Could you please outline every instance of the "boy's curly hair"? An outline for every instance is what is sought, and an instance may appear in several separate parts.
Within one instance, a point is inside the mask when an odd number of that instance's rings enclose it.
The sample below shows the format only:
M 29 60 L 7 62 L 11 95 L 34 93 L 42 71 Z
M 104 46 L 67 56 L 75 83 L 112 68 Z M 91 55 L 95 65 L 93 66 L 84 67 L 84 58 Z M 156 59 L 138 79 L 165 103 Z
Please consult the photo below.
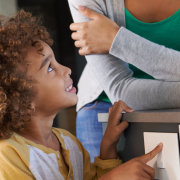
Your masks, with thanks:
M 6 139 L 11 136 L 12 132 L 23 131 L 25 121 L 30 121 L 33 110 L 31 107 L 32 98 L 34 97 L 35 93 L 34 89 L 32 85 L 35 81 L 24 73 L 18 69 L 21 62 L 25 62 L 24 58 L 25 59 L 27 52 L 26 46 L 28 42 L 37 49 L 37 52 L 41 54 L 43 49 L 41 45 L 37 40 L 41 40 L 50 45 L 52 45 L 53 42 L 50 36 L 45 27 L 41 26 L 42 22 L 42 17 L 33 17 L 31 13 L 28 13 L 21 9 L 16 15 L 10 18 L 7 18 L 3 16 L 0 16 L 0 139 Z M 26 62 L 26 63 L 28 67 L 28 62 Z

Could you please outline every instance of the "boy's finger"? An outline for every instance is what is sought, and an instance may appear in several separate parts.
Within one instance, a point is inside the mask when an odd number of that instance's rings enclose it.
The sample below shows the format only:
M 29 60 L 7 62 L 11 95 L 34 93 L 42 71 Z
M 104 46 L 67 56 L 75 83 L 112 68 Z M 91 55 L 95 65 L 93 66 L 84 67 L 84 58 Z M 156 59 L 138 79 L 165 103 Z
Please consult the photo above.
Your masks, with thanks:
M 128 106 L 122 101 L 121 100 L 117 102 L 115 103 L 117 104 L 114 104 L 116 108 L 119 108 L 120 109 L 121 107 L 122 111 L 123 111 L 127 112 L 125 111 L 129 112 L 133 112 L 134 110 Z
M 112 107 L 110 107 L 109 110 L 109 115 L 110 115 L 112 111 Z
M 134 110 L 129 107 L 122 101 L 118 101 L 114 106 L 114 111 L 116 114 L 116 118 L 120 117 L 118 116 L 123 112 L 121 111 L 129 112 L 133 112 Z
M 115 125 L 114 126 L 118 125 L 119 124 L 122 117 L 122 112 L 124 108 L 123 108 L 121 104 L 120 106 L 117 102 L 113 107 L 111 114 L 113 118 L 112 117 L 111 123 Z
M 149 180 L 149 178 L 143 177 L 139 180 Z
M 127 104 L 122 101 L 122 103 L 126 109 L 127 112 L 134 112 L 134 109 L 130 108 Z
M 111 114 L 112 118 L 111 120 L 111 124 L 115 126 L 119 124 L 122 117 L 122 111 L 129 112 L 133 112 L 134 110 L 130 108 L 126 105 L 124 105 L 126 104 L 122 102 L 124 101 L 117 101 L 119 102 L 115 102 L 112 108 Z
M 145 165 L 144 167 L 143 165 L 143 170 L 150 176 L 152 180 L 154 180 L 155 174 L 155 172 L 153 168 L 147 165 Z
M 141 171 L 141 176 L 148 179 L 148 180 L 152 179 L 150 175 L 148 175 L 150 174 L 144 171 Z M 153 180 L 154 180 L 154 179 L 153 178 Z
M 140 157 L 139 158 L 140 161 L 146 164 L 146 163 L 152 159 L 162 150 L 163 144 L 161 143 L 157 146 L 156 147 L 156 148 L 150 152 Z
M 124 131 L 129 125 L 130 124 L 126 121 L 122 121 L 124 122 L 120 122 L 122 123 L 117 126 L 118 128 L 119 133 L 120 135 L 123 131 L 124 133 Z
M 89 19 L 96 19 L 100 16 L 102 15 L 98 13 L 97 13 L 90 9 L 80 5 L 79 4 L 78 9 L 84 16 L 91 18 Z

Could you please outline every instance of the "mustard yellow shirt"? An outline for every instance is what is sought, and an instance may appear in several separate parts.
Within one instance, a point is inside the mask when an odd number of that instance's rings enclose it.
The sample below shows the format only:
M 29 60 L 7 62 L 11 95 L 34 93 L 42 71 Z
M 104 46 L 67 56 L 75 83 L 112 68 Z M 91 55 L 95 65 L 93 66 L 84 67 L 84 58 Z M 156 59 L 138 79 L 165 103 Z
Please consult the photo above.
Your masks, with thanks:
M 69 167 L 69 172 L 64 164 L 60 152 L 28 140 L 19 135 L 14 132 L 10 139 L 4 140 L 0 140 L 0 180 L 35 180 L 33 179 L 40 180 L 94 180 L 100 178 L 101 176 L 122 163 L 120 159 L 102 160 L 97 156 L 94 163 L 90 163 L 90 157 L 88 153 L 84 148 L 80 141 L 74 136 L 65 130 L 56 128 L 53 128 L 52 131 L 57 137 L 62 147 L 62 154 L 66 162 Z

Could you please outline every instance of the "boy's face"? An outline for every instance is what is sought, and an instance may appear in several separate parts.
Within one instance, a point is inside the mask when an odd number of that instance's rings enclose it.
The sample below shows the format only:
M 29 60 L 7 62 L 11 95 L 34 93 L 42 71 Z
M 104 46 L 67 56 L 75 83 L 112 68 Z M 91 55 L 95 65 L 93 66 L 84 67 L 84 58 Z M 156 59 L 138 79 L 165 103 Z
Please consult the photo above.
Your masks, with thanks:
M 33 103 L 33 104 L 35 108 L 38 112 L 39 113 L 45 114 L 46 116 L 50 116 L 56 114 L 61 110 L 68 107 L 75 105 L 77 101 L 76 89 L 70 85 L 73 83 L 71 78 L 70 77 L 71 73 L 70 69 L 59 64 L 56 60 L 53 52 L 49 45 L 42 41 L 39 41 L 41 44 L 43 48 L 42 55 L 38 53 L 36 48 L 32 46 L 27 46 L 28 50 L 27 55 L 25 59 L 26 61 L 31 62 L 27 69 L 27 73 L 29 76 L 33 76 L 37 82 L 35 86 L 37 90 L 37 94 Z

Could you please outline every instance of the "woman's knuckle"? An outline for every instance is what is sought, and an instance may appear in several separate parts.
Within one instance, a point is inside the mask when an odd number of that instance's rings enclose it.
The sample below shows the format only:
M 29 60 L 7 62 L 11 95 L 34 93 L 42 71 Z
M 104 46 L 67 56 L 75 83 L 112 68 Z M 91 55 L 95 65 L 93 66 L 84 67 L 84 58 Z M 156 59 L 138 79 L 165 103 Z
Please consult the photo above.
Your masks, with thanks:
M 92 48 L 90 48 L 90 53 L 93 54 L 94 54 L 94 49 Z
M 85 46 L 89 49 L 88 45 L 89 45 L 88 41 L 84 40 L 84 46 Z
M 87 52 L 90 53 L 91 53 L 91 47 L 87 45 Z
M 92 53 L 91 49 L 89 49 L 87 50 L 88 54 L 91 54 Z
M 83 32 L 84 29 L 84 25 L 81 25 L 80 28 Z
M 78 43 L 77 42 L 76 40 L 74 43 L 74 44 L 76 47 Z
M 86 23 L 81 26 L 81 30 L 84 31 L 87 29 L 87 24 Z
M 81 37 L 83 40 L 86 39 L 86 34 L 84 33 L 82 33 Z
M 83 55 L 83 53 L 80 49 L 79 51 L 79 54 L 82 55 Z

